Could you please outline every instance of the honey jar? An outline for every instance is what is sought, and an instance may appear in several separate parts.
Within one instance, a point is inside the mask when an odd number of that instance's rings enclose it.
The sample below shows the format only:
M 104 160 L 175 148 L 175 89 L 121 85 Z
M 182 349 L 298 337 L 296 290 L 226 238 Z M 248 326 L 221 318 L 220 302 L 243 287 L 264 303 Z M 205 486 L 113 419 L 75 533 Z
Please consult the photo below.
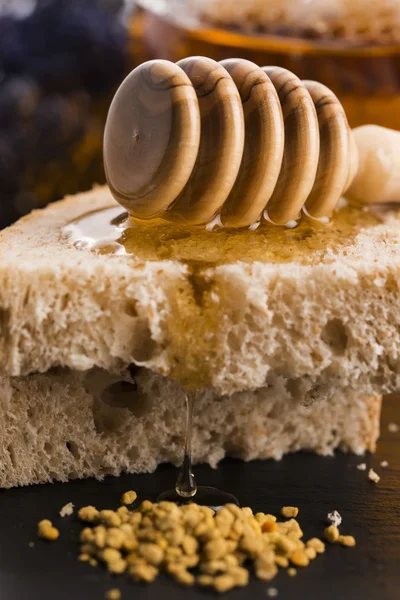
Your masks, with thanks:
M 326 85 L 338 96 L 344 107 L 351 127 L 371 123 L 400 130 L 400 6 L 386 0 L 378 3 L 355 0 L 333 0 L 329 2 L 274 0 L 263 2 L 259 0 L 243 0 L 239 2 L 222 0 L 139 0 L 138 4 L 142 8 L 141 21 L 142 32 L 141 45 L 141 59 L 164 58 L 175 62 L 189 55 L 200 55 L 219 60 L 235 57 L 248 59 L 260 65 L 277 65 L 293 71 L 302 79 L 315 79 Z M 269 22 L 266 15 L 276 15 Z M 288 8 L 295 13 L 288 16 Z M 322 4 L 326 11 L 321 13 Z

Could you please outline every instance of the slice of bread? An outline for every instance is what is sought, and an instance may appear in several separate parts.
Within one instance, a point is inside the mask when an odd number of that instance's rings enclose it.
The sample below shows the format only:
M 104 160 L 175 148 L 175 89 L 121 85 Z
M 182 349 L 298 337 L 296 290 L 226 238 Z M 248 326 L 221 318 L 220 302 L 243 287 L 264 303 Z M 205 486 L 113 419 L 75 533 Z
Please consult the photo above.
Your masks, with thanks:
M 135 371 L 129 370 L 117 376 L 96 368 L 85 372 L 58 368 L 46 373 L 12 378 L 0 377 L 0 487 L 4 488 L 28 484 L 93 476 L 99 478 L 109 474 L 152 471 L 162 462 L 179 463 L 182 457 L 185 427 L 184 393 L 176 382 L 143 368 Z M 279 460 L 283 453 L 306 449 L 329 456 L 336 447 L 358 453 L 374 449 L 379 429 L 380 397 L 361 396 L 354 392 L 315 402 L 308 407 L 288 392 L 282 378 L 280 386 L 274 389 L 263 387 L 254 392 L 239 392 L 230 397 L 220 397 L 210 388 L 201 390 L 195 404 L 193 443 L 194 462 L 208 462 L 214 467 L 225 454 L 246 460 L 272 457 Z
M 178 382 L 197 384 L 201 389 L 197 398 L 194 434 L 194 460 L 215 465 L 225 454 L 247 459 L 281 457 L 284 453 L 304 449 L 330 455 L 337 447 L 359 453 L 374 449 L 379 430 L 380 394 L 400 387 L 400 303 L 400 212 L 386 211 L 378 217 L 351 208 L 338 213 L 330 227 L 303 224 L 294 231 L 261 228 L 256 232 L 187 233 L 166 222 L 153 222 L 135 229 L 126 256 L 74 244 L 63 232 L 63 226 L 91 211 L 112 207 L 114 216 L 120 212 L 106 188 L 96 188 L 90 192 L 67 199 L 24 218 L 0 235 L 0 465 L 0 487 L 74 478 L 154 470 L 159 463 L 181 461 L 185 417 L 183 392 Z
M 0 234 L 0 370 L 4 375 L 19 376 L 60 366 L 83 371 L 98 367 L 118 374 L 132 362 L 183 382 L 213 387 L 218 395 L 281 385 L 306 404 L 316 398 L 330 397 L 335 393 L 380 394 L 400 389 L 400 211 L 394 209 L 372 218 L 362 211 L 339 214 L 331 227 L 318 226 L 276 233 L 257 231 L 251 236 L 239 232 L 201 233 L 178 240 L 168 239 L 169 223 L 149 225 L 153 230 L 140 226 L 133 240 L 133 256 L 101 254 L 84 247 L 78 248 L 62 235 L 63 226 L 89 211 L 116 205 L 107 188 L 96 188 L 27 216 Z M 242 259 L 230 262 L 231 254 Z M 303 232 L 301 240 L 297 240 L 298 231 Z

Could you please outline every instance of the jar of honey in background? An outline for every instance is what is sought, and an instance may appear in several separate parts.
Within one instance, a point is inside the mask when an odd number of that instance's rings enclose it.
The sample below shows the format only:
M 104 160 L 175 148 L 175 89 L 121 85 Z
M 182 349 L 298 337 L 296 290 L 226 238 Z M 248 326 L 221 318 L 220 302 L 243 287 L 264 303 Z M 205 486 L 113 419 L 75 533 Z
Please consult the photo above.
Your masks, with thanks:
M 343 104 L 352 127 L 367 123 L 373 123 L 400 130 L 400 0 L 285 0 L 139 0 L 137 4 L 143 9 L 140 16 L 141 40 L 140 59 L 163 58 L 176 61 L 191 55 L 204 55 L 219 60 L 234 57 L 246 58 L 260 65 L 279 65 L 292 71 L 302 79 L 315 79 L 325 84 L 335 92 Z

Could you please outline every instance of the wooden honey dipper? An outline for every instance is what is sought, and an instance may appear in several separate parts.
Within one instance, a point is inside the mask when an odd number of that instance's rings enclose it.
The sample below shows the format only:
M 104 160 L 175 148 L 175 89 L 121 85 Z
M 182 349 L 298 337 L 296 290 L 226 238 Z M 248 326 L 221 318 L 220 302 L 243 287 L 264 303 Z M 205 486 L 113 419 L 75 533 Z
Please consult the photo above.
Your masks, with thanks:
M 205 57 L 190 57 L 175 64 L 164 60 L 149 61 L 134 69 L 121 84 L 110 107 L 104 135 L 104 164 L 109 187 L 116 200 L 133 216 L 141 219 L 162 218 L 178 220 L 194 225 L 206 224 L 219 214 L 224 227 L 249 227 L 263 215 L 277 225 L 284 225 L 298 218 L 302 209 L 312 218 L 323 220 L 330 217 L 342 193 L 362 204 L 400 201 L 400 132 L 370 125 L 351 130 L 342 105 L 332 91 L 318 82 L 301 80 L 288 70 L 278 67 L 260 67 L 246 60 L 230 59 L 219 63 Z

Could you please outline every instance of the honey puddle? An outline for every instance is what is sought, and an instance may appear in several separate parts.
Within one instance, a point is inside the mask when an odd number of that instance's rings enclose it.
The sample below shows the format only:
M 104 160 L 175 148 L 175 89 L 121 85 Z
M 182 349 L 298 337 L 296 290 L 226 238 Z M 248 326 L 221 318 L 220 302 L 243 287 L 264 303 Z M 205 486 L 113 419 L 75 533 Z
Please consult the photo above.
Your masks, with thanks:
M 211 232 L 202 227 L 191 227 L 160 219 L 142 222 L 132 218 L 117 205 L 107 208 L 87 213 L 64 227 L 63 232 L 70 242 L 79 248 L 87 248 L 101 254 L 120 255 L 129 255 L 141 260 L 157 261 L 171 259 L 189 264 L 206 266 L 228 264 L 236 261 L 281 263 L 293 261 L 306 264 L 313 261 L 313 255 L 328 248 L 333 252 L 351 244 L 354 237 L 360 229 L 379 225 L 381 221 L 379 215 L 365 208 L 346 206 L 337 211 L 327 224 L 312 221 L 304 216 L 295 228 L 278 227 L 263 221 L 258 230 L 240 229 L 222 229 L 218 228 Z

